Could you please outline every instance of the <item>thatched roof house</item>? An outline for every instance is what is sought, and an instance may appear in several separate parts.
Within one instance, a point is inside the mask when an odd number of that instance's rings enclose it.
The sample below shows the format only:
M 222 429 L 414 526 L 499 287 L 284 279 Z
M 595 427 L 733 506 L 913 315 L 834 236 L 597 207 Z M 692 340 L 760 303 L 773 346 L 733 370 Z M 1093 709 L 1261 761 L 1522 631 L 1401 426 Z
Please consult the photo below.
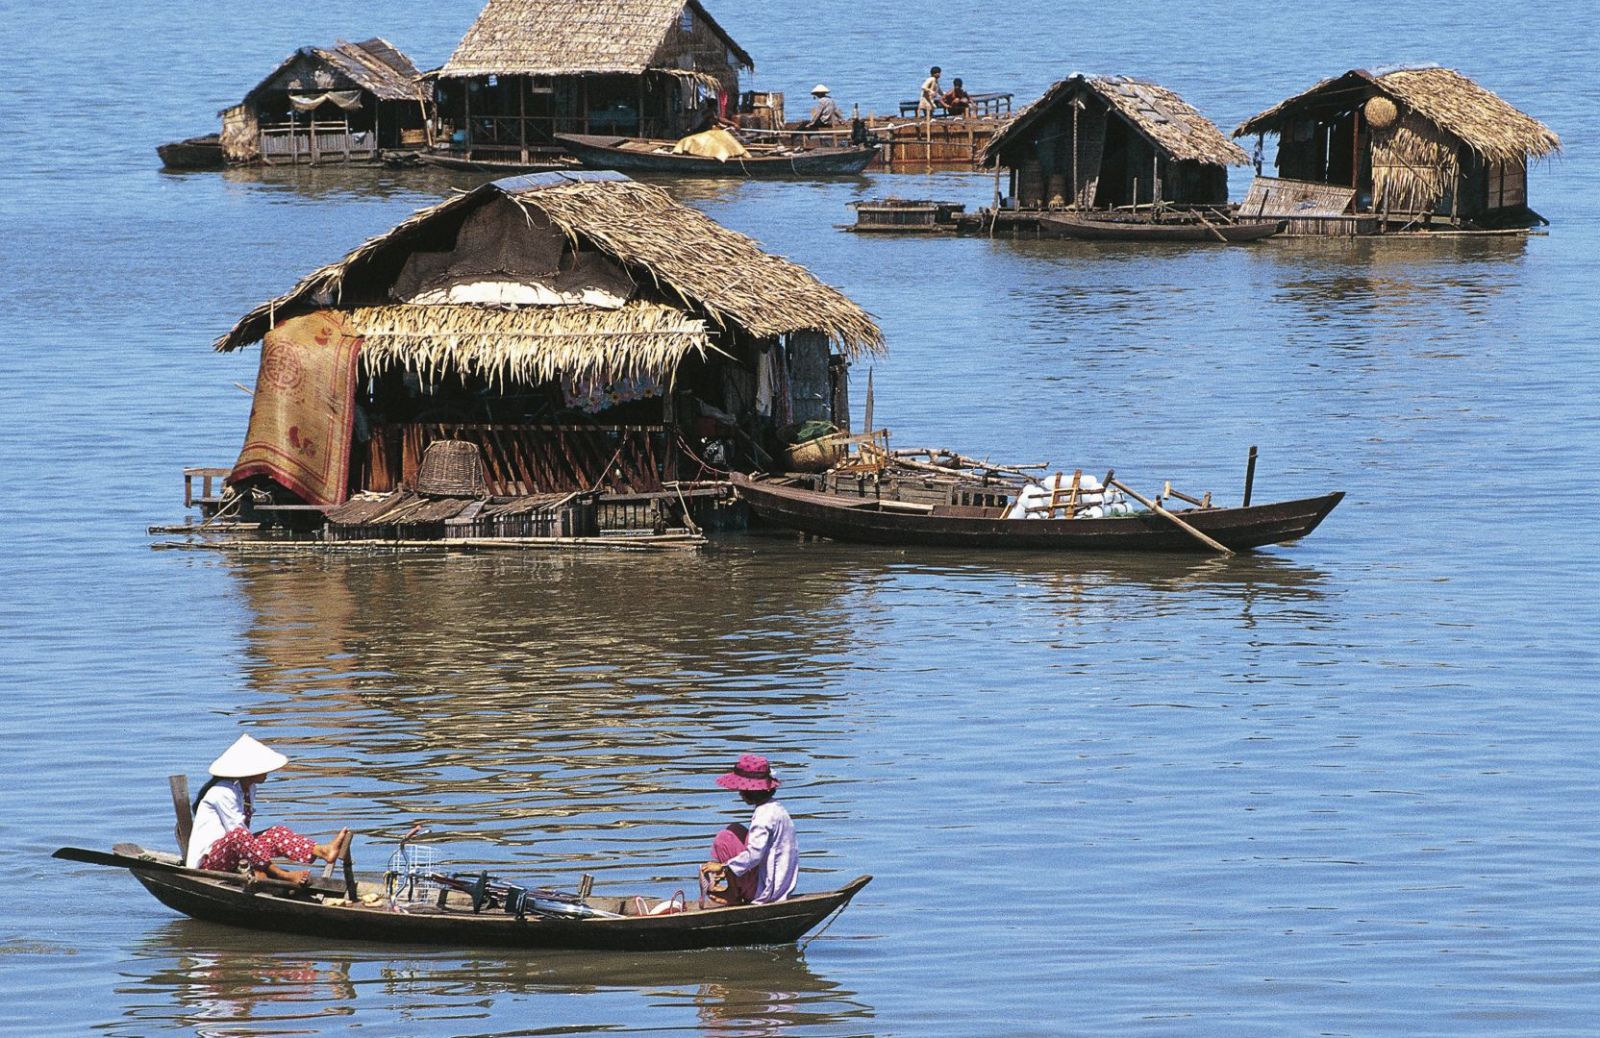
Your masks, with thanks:
M 338 501 L 350 490 L 389 490 L 411 477 L 429 441 L 449 437 L 479 441 L 503 482 L 550 491 L 578 489 L 596 478 L 594 458 L 619 450 L 632 487 L 654 488 L 675 469 L 686 437 L 720 438 L 729 461 L 755 466 L 777 428 L 809 419 L 834 419 L 848 359 L 883 349 L 881 333 L 869 314 L 805 270 L 652 187 L 615 174 L 573 173 L 501 179 L 430 207 L 307 276 L 288 292 L 255 308 L 215 343 L 224 352 L 265 340 L 252 429 L 236 478 L 263 474 L 312 502 Z M 355 442 L 349 471 L 293 472 L 293 442 L 322 427 L 317 466 L 327 463 L 327 445 L 366 427 L 368 443 Z M 346 404 L 362 414 L 359 422 L 336 413 Z
M 1526 177 L 1528 162 L 1560 151 L 1560 139 L 1549 128 L 1455 70 L 1430 66 L 1377 73 L 1358 69 L 1324 81 L 1239 124 L 1233 135 L 1278 136 L 1277 168 L 1281 179 L 1346 188 L 1344 212 L 1382 214 L 1384 222 L 1413 223 L 1422 218 L 1460 224 L 1517 222 L 1520 214 L 1527 216 Z M 1271 185 L 1252 188 L 1252 199 L 1272 213 Z M 1290 184 L 1279 192 L 1284 198 L 1295 189 Z
M 476 152 L 478 158 L 509 157 L 548 142 L 554 133 L 615 133 L 651 137 L 677 137 L 699 122 L 707 109 L 737 103 L 740 70 L 753 70 L 754 62 L 697 0 L 490 0 L 445 65 L 430 75 L 438 81 L 442 110 L 452 122 L 455 150 Z
M 363 157 L 376 157 L 377 149 L 400 147 L 409 130 L 412 144 L 427 118 L 431 89 L 419 82 L 419 72 L 409 58 L 384 39 L 377 37 L 357 43 L 339 41 L 332 47 L 303 47 L 291 54 L 246 94 L 241 103 L 223 111 L 223 147 L 229 161 L 310 162 L 348 158 L 352 147 Z M 352 139 L 331 139 L 338 132 Z M 321 135 L 311 133 L 315 123 Z
M 1077 74 L 1055 83 L 1041 97 L 1022 110 L 988 142 L 981 157 L 982 164 L 1012 169 L 1012 196 L 1021 208 L 1069 205 L 1098 208 L 1149 202 L 1155 197 L 1169 202 L 1201 204 L 1227 201 L 1227 166 L 1246 163 L 1248 157 L 1211 122 L 1174 92 L 1156 84 L 1124 76 L 1088 76 Z

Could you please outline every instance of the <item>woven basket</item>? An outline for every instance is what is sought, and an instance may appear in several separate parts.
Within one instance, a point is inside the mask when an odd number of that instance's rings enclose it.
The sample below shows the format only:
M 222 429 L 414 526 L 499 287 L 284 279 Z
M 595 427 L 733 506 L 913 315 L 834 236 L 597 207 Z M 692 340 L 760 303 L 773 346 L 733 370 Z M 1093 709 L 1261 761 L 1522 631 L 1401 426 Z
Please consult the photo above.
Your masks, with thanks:
M 423 495 L 439 497 L 484 497 L 489 496 L 479 447 L 472 442 L 457 440 L 437 440 L 427 446 L 418 473 L 416 491 Z
M 823 472 L 845 459 L 850 438 L 845 435 L 826 435 L 787 448 L 784 452 L 787 472 Z

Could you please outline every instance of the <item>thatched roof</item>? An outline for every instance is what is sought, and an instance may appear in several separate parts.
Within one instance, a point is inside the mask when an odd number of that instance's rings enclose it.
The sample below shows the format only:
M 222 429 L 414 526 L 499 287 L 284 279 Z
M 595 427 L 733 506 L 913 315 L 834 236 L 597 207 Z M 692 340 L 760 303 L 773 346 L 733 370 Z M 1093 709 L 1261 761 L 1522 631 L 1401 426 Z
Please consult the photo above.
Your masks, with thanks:
M 362 337 L 361 362 L 370 374 L 394 368 L 412 369 L 434 381 L 447 372 L 480 376 L 493 383 L 550 381 L 562 377 L 605 376 L 609 377 L 666 376 L 690 351 L 704 356 L 713 349 L 704 322 L 685 315 L 681 310 L 646 300 L 632 300 L 617 310 L 584 305 L 532 307 L 516 310 L 464 305 L 395 305 L 357 308 L 344 313 L 345 325 Z
M 262 79 L 245 97 L 246 103 L 269 87 L 283 70 L 298 60 L 304 59 L 324 64 L 347 79 L 358 88 L 372 93 L 380 100 L 416 100 L 418 71 L 410 59 L 386 40 L 375 37 L 357 44 L 338 40 L 332 48 L 303 47 L 288 56 L 267 76 Z
M 695 0 L 490 0 L 437 76 L 444 78 L 464 78 L 495 74 L 548 75 L 599 73 L 639 74 L 651 69 L 680 71 L 660 53 L 686 8 L 720 38 L 741 67 L 754 69 L 753 60 Z
M 1527 115 L 1458 71 L 1437 67 L 1398 70 L 1379 74 L 1359 69 L 1326 80 L 1241 123 L 1233 132 L 1233 137 L 1267 133 L 1281 134 L 1287 124 L 1307 109 L 1348 99 L 1350 108 L 1375 93 L 1385 95 L 1443 129 L 1489 161 L 1520 162 L 1527 156 L 1541 157 L 1561 150 L 1560 138 L 1539 120 Z
M 1124 76 L 1088 76 L 1076 74 L 1053 84 L 1041 97 L 1023 109 L 987 143 L 981 161 L 988 166 L 997 162 L 1001 151 L 1021 140 L 1057 104 L 1081 88 L 1094 94 L 1125 119 L 1157 149 L 1175 159 L 1222 165 L 1240 165 L 1249 161 L 1244 151 L 1225 137 L 1219 128 L 1174 92 L 1156 84 Z
M 626 269 L 637 284 L 655 286 L 665 299 L 714 326 L 737 328 L 762 339 L 806 330 L 824 334 L 849 356 L 883 351 L 882 333 L 867 312 L 796 264 L 762 250 L 755 241 L 672 199 L 666 192 L 615 173 L 553 173 L 497 180 L 415 213 L 392 230 L 364 243 L 341 260 L 309 273 L 289 292 L 254 308 L 214 344 L 221 351 L 235 350 L 260 340 L 275 321 L 327 306 L 353 307 L 391 301 L 376 294 L 387 290 L 407 256 L 446 233 L 452 237 L 471 212 L 499 198 L 510 199 L 533 220 L 535 214 L 575 241 L 602 254 Z M 676 336 L 666 348 L 701 348 L 680 319 L 671 331 L 657 326 L 650 333 Z M 532 308 L 504 312 L 506 321 L 542 319 Z M 485 317 L 477 332 L 490 337 L 507 328 Z M 526 334 L 551 335 L 547 323 Z M 487 337 L 470 350 L 489 349 Z M 353 298 L 341 305 L 351 285 Z

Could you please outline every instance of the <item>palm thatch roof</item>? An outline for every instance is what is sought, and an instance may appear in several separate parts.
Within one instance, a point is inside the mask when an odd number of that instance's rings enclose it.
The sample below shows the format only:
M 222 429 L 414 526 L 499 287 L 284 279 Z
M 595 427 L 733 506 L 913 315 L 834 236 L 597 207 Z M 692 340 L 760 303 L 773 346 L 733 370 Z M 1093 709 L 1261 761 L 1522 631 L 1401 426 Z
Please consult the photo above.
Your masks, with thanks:
M 1052 85 L 1042 96 L 1022 110 L 988 142 L 981 157 L 984 165 L 997 163 L 1001 151 L 1019 142 L 1058 103 L 1080 89 L 1093 93 L 1149 140 L 1152 145 L 1175 160 L 1188 160 L 1220 165 L 1240 165 L 1249 161 L 1244 151 L 1222 134 L 1219 128 L 1171 90 L 1153 83 L 1125 76 L 1089 76 L 1075 74 Z
M 289 66 L 302 59 L 324 64 L 358 88 L 370 92 L 380 100 L 399 101 L 414 101 L 417 97 L 417 81 L 420 73 L 408 57 L 383 38 L 376 37 L 357 43 L 340 40 L 331 48 L 303 47 L 289 55 L 267 76 L 262 79 L 245 97 L 246 103 L 272 86 L 274 80 Z
M 1458 71 L 1438 66 L 1376 73 L 1358 69 L 1330 78 L 1241 123 L 1233 132 L 1233 137 L 1267 133 L 1281 134 L 1286 125 L 1310 108 L 1348 98 L 1350 108 L 1373 94 L 1386 96 L 1452 135 L 1490 162 L 1521 162 L 1528 156 L 1541 157 L 1560 151 L 1560 138 L 1540 121 L 1520 111 Z
M 602 73 L 640 74 L 648 70 L 683 71 L 663 50 L 686 8 L 718 36 L 740 66 L 753 70 L 753 59 L 722 29 L 697 0 L 490 0 L 438 74 L 442 79 L 511 74 L 551 76 Z
M 515 310 L 465 305 L 394 305 L 357 308 L 344 313 L 345 325 L 362 337 L 361 360 L 366 372 L 374 375 L 392 368 L 411 369 L 433 382 L 446 373 L 479 376 L 492 383 L 551 381 L 561 377 L 664 377 L 691 351 L 703 357 L 713 349 L 704 322 L 657 302 L 634 299 L 617 310 L 585 305 L 537 307 Z
M 625 310 L 605 325 L 598 316 L 578 312 L 562 317 L 535 313 L 537 306 L 490 316 L 486 307 L 475 325 L 458 315 L 441 314 L 433 323 L 445 335 L 478 336 L 435 348 L 475 356 L 492 353 L 492 340 L 520 321 L 530 322 L 522 337 L 554 341 L 557 328 L 602 330 L 614 348 L 638 348 L 644 336 L 659 337 L 661 350 L 703 349 L 710 328 L 736 329 L 761 339 L 802 331 L 821 332 L 849 357 L 884 351 L 881 331 L 867 312 L 796 264 L 762 250 L 755 241 L 672 199 L 665 191 L 614 173 L 553 173 L 497 180 L 418 212 L 388 232 L 366 242 L 340 260 L 309 273 L 288 292 L 254 308 L 214 344 L 219 351 L 235 350 L 260 340 L 275 322 L 318 308 L 375 306 L 394 311 L 388 292 L 407 256 L 427 244 L 436 247 L 442 235 L 449 242 L 470 213 L 498 199 L 510 199 L 531 221 L 545 221 L 576 243 L 597 251 L 625 269 L 638 285 L 652 287 L 663 302 L 679 311 L 675 324 L 655 310 Z M 410 324 L 375 324 L 373 328 L 398 341 L 410 335 L 409 349 L 419 348 L 422 323 L 412 314 Z M 691 331 L 684 312 L 707 323 Z M 624 325 L 617 321 L 643 321 L 651 314 L 656 323 Z

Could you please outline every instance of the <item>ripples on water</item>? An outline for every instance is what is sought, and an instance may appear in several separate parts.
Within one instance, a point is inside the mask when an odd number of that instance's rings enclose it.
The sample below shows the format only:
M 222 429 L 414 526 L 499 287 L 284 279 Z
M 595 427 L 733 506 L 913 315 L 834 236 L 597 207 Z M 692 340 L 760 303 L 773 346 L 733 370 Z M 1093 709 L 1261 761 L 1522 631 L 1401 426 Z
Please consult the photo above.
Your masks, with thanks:
M 1351 496 L 1307 543 L 1242 560 L 985 558 L 732 538 L 699 558 L 234 560 L 147 551 L 143 525 L 175 516 L 178 468 L 226 461 L 238 447 L 255 357 L 215 358 L 204 346 L 250 305 L 467 180 L 362 170 L 160 175 L 150 145 L 192 132 L 294 45 L 382 31 L 428 66 L 442 61 L 479 4 L 459 0 L 382 17 L 351 3 L 170 13 L 134 7 L 24 8 L 11 98 L 0 251 L 0 624 L 4 624 L 0 854 L 14 885 L 0 919 L 0 1030 L 32 1034 L 533 1034 L 638 1031 L 671 1034 L 1588 1035 L 1600 1003 L 1593 736 L 1593 531 L 1583 519 L 1595 471 L 1595 117 L 1572 72 L 1592 65 L 1589 9 L 1330 8 L 1364 43 L 1261 7 L 1075 10 L 1037 5 L 1004 15 L 1040 44 L 977 28 L 968 9 L 917 22 L 888 4 L 716 12 L 763 62 L 758 87 L 798 93 L 822 75 L 847 102 L 898 97 L 932 59 L 1027 96 L 1074 68 L 1142 73 L 1177 88 L 1224 125 L 1348 65 L 1429 58 L 1459 65 L 1556 127 L 1570 150 L 1531 184 L 1552 234 L 1525 240 L 1266 243 L 1262 248 L 1133 251 L 1053 242 L 868 240 L 836 232 L 852 199 L 889 194 L 987 201 L 986 177 L 877 178 L 828 184 L 668 184 L 680 197 L 813 269 L 879 314 L 894 352 L 876 370 L 877 412 L 902 445 L 935 443 L 1238 496 L 1246 447 L 1262 445 L 1258 500 L 1345 488 Z M 876 873 L 859 901 L 806 950 L 574 957 L 330 946 L 177 920 L 123 876 L 50 863 L 55 845 L 170 840 L 165 774 L 201 770 L 242 724 L 295 758 L 263 791 L 263 814 L 318 833 L 353 823 L 359 862 L 375 869 L 415 819 L 451 863 L 566 884 L 588 870 L 604 889 L 667 892 L 690 883 L 711 832 L 741 812 L 710 780 L 745 748 L 773 757 L 800 825 L 809 888 Z M 69 132 L 81 148 L 22 147 Z

